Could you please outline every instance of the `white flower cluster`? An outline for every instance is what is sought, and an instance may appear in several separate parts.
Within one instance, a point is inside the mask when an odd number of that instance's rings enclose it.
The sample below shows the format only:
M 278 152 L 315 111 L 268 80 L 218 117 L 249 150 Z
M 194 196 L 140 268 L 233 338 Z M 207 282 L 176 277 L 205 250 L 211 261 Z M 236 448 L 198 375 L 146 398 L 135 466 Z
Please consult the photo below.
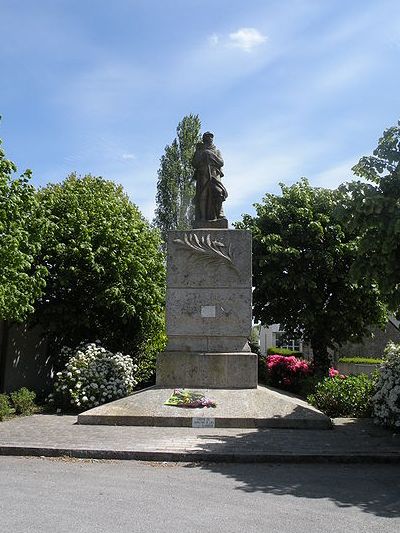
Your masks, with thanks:
M 376 392 L 372 398 L 374 409 L 374 415 L 377 422 L 383 425 L 394 427 L 400 427 L 400 346 L 390 342 L 385 349 L 385 359 L 379 369 L 379 375 L 376 386 Z
M 102 347 L 99 340 L 94 343 L 80 344 L 75 350 L 64 346 L 61 353 L 69 359 L 63 371 L 57 373 L 54 386 L 55 394 L 49 395 L 49 402 L 54 402 L 56 396 L 61 396 L 75 406 L 79 408 L 91 408 L 119 398 L 124 397 L 131 393 L 136 383 L 134 373 L 137 369 L 130 356 L 111 352 Z

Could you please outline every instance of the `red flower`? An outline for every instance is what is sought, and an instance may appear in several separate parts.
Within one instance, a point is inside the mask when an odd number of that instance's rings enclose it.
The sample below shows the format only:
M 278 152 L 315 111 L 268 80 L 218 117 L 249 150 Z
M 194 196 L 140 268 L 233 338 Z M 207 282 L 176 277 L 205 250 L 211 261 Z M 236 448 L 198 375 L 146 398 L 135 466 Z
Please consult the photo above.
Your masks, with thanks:
M 339 371 L 331 367 L 330 369 L 329 367 L 329 377 L 332 378 L 333 378 L 339 375 Z

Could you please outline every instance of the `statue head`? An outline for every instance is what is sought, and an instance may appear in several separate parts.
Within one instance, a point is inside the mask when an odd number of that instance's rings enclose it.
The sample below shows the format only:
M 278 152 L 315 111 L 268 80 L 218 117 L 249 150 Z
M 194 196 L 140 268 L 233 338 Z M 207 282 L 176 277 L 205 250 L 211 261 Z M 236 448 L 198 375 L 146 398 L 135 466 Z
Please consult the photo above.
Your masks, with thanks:
M 202 137 L 204 143 L 208 144 L 212 144 L 213 142 L 214 137 L 213 133 L 212 133 L 208 131 L 204 133 Z

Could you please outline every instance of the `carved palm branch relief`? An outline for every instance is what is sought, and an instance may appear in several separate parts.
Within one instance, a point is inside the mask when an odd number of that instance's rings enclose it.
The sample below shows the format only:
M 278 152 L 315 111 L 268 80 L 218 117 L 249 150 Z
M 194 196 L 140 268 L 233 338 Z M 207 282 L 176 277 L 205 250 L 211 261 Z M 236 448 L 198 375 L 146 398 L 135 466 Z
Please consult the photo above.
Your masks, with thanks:
M 238 269 L 236 267 L 233 262 L 232 247 L 230 243 L 228 248 L 221 242 L 216 240 L 212 240 L 210 234 L 199 237 L 194 233 L 190 234 L 185 234 L 183 239 L 174 239 L 173 242 L 185 248 L 192 254 L 193 258 L 206 262 L 207 264 L 217 266 L 221 264 L 225 264 L 234 270 L 239 275 Z

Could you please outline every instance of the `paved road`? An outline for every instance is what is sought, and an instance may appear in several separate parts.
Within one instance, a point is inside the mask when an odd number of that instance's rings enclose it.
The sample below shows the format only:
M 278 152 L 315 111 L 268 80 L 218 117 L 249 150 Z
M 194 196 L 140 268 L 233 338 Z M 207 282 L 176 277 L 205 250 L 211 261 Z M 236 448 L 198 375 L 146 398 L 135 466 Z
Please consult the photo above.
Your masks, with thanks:
M 10 533 L 62 533 L 161 532 L 166 533 L 197 532 L 281 532 L 394 533 L 400 531 L 400 465 L 309 465 L 147 463 L 123 461 L 93 461 L 13 457 L 0 457 L 0 531 Z

